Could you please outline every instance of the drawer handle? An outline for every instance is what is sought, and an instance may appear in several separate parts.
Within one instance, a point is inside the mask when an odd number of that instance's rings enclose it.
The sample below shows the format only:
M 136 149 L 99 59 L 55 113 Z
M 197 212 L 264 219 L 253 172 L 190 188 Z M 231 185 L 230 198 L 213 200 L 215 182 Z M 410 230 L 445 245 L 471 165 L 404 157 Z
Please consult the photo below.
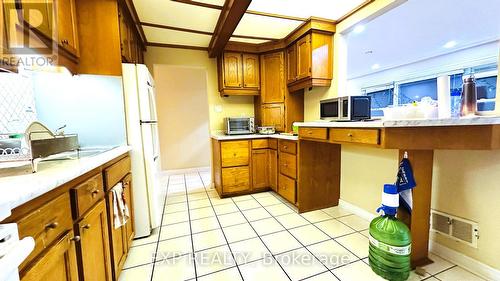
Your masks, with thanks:
M 70 241 L 74 242 L 78 242 L 82 239 L 81 238 L 80 236 L 76 236 L 72 238 L 70 238 Z
M 283 148 L 286 149 L 288 148 L 287 145 L 284 145 Z
M 348 133 L 347 136 L 349 137 L 353 137 L 353 134 L 352 133 Z
M 283 166 L 286 167 L 288 166 L 288 163 L 284 163 Z
M 238 155 L 235 153 L 233 153 L 233 156 L 236 157 Z
M 310 136 L 313 132 L 312 131 L 308 131 L 308 133 Z
M 81 227 L 84 229 L 88 229 L 87 230 L 91 228 L 91 225 L 89 224 L 87 224 Z
M 45 227 L 46 230 L 53 229 L 57 228 L 59 224 L 58 222 L 54 222 L 47 224 Z
M 94 189 L 91 193 L 91 195 L 93 198 L 97 196 L 97 194 L 101 191 L 97 189 L 95 191 Z

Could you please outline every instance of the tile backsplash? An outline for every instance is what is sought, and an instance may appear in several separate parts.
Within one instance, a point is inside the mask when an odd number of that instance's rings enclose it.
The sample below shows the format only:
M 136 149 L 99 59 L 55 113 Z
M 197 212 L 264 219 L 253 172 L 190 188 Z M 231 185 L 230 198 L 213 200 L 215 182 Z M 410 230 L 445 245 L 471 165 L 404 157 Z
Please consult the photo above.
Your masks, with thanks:
M 25 75 L 8 73 L 0 73 L 0 134 L 17 133 L 22 133 L 29 124 L 37 119 L 32 81 L 31 77 Z

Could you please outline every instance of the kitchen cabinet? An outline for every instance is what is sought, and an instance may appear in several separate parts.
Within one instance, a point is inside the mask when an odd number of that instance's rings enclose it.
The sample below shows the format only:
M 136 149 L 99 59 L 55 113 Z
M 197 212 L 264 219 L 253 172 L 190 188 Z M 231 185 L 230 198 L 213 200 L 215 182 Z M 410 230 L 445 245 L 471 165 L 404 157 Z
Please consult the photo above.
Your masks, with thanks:
M 237 141 L 223 142 L 219 145 L 221 145 L 222 168 L 223 167 L 244 166 L 249 164 L 249 143 L 246 139 L 242 141 Z
M 296 202 L 296 181 L 282 174 L 279 174 L 279 179 L 278 194 L 279 194 L 288 201 L 293 204 L 297 203 Z
M 127 244 L 129 248 L 130 248 L 135 235 L 134 223 L 134 209 L 133 202 L 132 198 L 133 198 L 132 175 L 130 172 L 123 180 L 124 196 L 125 200 L 125 204 L 126 204 L 130 214 L 130 222 L 125 225 L 125 235 L 127 240 Z
M 254 108 L 256 123 L 262 126 L 274 126 L 277 132 L 282 132 L 291 131 L 293 122 L 303 121 L 304 115 L 304 106 L 303 91 L 298 91 L 293 93 L 289 92 L 286 86 L 285 68 L 284 51 L 269 53 L 261 56 L 261 78 L 262 84 L 261 91 L 261 95 L 254 98 Z
M 285 94 L 286 86 L 285 82 L 283 78 L 284 72 L 284 59 L 283 52 L 277 52 L 275 53 L 261 55 L 261 82 L 261 100 L 263 104 L 272 103 L 283 103 L 285 100 Z
M 250 190 L 251 187 L 250 182 L 250 173 L 249 166 L 243 166 L 239 167 L 223 168 L 222 171 L 222 180 L 223 184 L 222 189 L 224 193 L 234 193 L 246 191 Z
M 270 173 L 269 164 L 269 149 L 257 149 L 252 151 L 252 173 L 253 189 L 257 189 L 269 187 L 269 171 Z
M 74 55 L 78 57 L 78 37 L 76 19 L 76 9 L 75 0 L 56 0 L 57 14 L 57 22 L 58 42 L 59 46 L 65 49 Z
M 284 103 L 278 103 L 274 104 L 264 104 L 260 107 L 262 112 L 261 114 L 262 118 L 261 123 L 262 126 L 271 126 L 275 127 L 276 131 L 284 131 L 286 126 L 285 125 L 285 110 Z
M 269 149 L 268 152 L 269 155 L 268 160 L 268 165 L 269 173 L 268 171 L 269 179 L 269 186 L 273 191 L 277 192 L 278 182 L 277 184 L 278 174 L 278 154 L 277 150 L 273 149 Z
M 221 96 L 238 95 L 260 95 L 260 64 L 258 55 L 236 52 L 224 52 L 218 59 L 218 75 L 219 91 Z
M 21 274 L 21 281 L 57 280 L 58 281 L 78 281 L 78 270 L 75 246 L 75 242 L 79 240 L 79 237 L 74 236 L 73 231 L 69 230 L 65 235 L 58 239 L 52 247 L 36 261 L 34 263 L 24 274 Z
M 286 70 L 287 76 L 287 83 L 291 83 L 296 81 L 297 79 L 297 59 L 296 44 L 292 44 L 291 46 L 286 49 L 286 66 L 287 72 Z
M 297 41 L 296 46 L 297 53 L 296 66 L 297 74 L 296 72 L 297 80 L 310 77 L 312 69 L 311 64 L 311 36 L 312 35 L 308 34 Z
M 333 35 L 313 31 L 308 33 L 286 48 L 287 56 L 287 85 L 290 92 L 294 92 L 298 90 L 319 86 L 330 86 L 332 78 L 333 64 L 333 51 L 332 47 Z
M 81 259 L 81 275 L 84 280 L 107 280 L 111 281 L 112 279 L 110 254 L 108 228 L 108 221 L 105 201 L 101 200 L 98 204 L 85 215 L 76 227 L 80 237 L 79 255 Z
M 126 7 L 119 5 L 119 14 L 118 12 L 119 19 L 120 41 L 120 47 L 122 59 L 122 62 L 135 63 L 143 63 L 142 54 L 142 49 L 140 43 L 139 35 L 134 28 L 134 24 L 132 20 L 126 11 Z
M 213 176 L 216 189 L 221 197 L 230 195 L 246 193 L 250 191 L 252 187 L 252 153 L 251 148 L 252 146 L 249 140 L 223 141 L 214 140 L 212 140 Z

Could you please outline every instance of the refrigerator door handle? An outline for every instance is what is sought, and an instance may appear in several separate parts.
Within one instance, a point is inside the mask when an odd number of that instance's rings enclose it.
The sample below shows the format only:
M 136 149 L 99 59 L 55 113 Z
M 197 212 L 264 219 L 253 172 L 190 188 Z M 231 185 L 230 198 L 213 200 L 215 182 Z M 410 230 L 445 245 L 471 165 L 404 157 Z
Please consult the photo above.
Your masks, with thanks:
M 140 120 L 140 124 L 142 125 L 143 124 L 157 124 L 157 121 L 155 120 Z

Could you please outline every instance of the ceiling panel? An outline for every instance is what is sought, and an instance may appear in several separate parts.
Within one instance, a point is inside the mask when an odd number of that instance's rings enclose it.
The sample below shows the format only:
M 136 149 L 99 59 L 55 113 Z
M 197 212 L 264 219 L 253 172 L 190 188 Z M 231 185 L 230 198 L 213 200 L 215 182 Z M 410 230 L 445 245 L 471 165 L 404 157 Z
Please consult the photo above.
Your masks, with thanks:
M 336 20 L 340 18 L 354 9 L 366 0 L 309 0 L 305 1 L 303 0 L 289 0 L 285 1 L 281 0 L 252 0 L 248 10 L 291 16 L 297 17 L 308 18 L 312 16 Z
M 296 28 L 303 23 L 302 21 L 290 20 L 257 15 L 249 14 L 245 14 L 241 20 L 233 34 L 238 35 L 243 35 L 269 38 L 280 39 L 285 37 Z
M 146 22 L 171 26 L 197 30 L 211 32 L 213 32 L 219 16 L 220 10 L 202 7 L 166 0 L 132 0 L 135 6 L 139 17 L 142 22 Z
M 269 40 L 253 39 L 245 38 L 231 37 L 229 41 L 235 42 L 239 42 L 255 44 L 259 44 L 271 41 Z
M 143 26 L 144 31 L 147 38 L 148 38 L 148 42 L 171 44 L 193 46 L 204 47 L 208 47 L 211 37 L 210 35 L 197 34 L 172 30 L 151 27 Z

